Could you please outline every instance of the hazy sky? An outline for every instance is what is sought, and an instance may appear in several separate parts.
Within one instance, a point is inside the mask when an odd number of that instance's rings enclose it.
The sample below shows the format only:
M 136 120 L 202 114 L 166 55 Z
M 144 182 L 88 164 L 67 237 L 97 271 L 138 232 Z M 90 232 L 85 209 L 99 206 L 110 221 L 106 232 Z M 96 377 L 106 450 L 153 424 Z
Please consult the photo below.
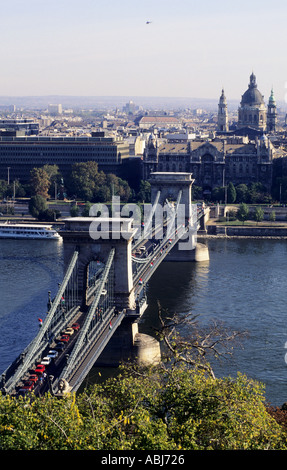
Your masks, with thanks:
M 228 0 L 28 0 L 0 0 L 1 62 L 0 85 L 0 96 L 17 96 L 61 94 L 83 96 L 93 95 L 126 96 L 150 96 L 218 98 L 223 85 L 228 99 L 239 99 L 247 88 L 251 71 L 256 74 L 258 87 L 267 100 L 273 85 L 277 100 L 284 100 L 287 89 L 287 62 L 286 58 L 287 32 L 287 0 Z M 147 19 L 153 23 L 146 24 Z

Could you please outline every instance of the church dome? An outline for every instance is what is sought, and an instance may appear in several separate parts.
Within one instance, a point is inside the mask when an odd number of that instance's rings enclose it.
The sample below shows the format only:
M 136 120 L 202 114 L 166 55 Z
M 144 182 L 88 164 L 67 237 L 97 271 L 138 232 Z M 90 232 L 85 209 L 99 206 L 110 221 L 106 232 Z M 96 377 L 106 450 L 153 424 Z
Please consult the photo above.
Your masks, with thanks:
M 250 77 L 250 82 L 248 88 L 244 94 L 242 95 L 241 106 L 243 105 L 254 106 L 259 106 L 263 104 L 264 104 L 264 98 L 263 96 L 257 88 L 256 79 L 255 75 L 252 73 Z

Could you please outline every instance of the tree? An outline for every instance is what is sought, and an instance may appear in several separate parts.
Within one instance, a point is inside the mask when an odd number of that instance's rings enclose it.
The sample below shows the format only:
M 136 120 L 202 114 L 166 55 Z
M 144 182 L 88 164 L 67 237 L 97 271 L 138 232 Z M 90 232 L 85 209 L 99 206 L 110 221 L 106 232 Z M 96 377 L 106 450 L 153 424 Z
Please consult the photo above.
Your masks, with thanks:
M 40 195 L 44 198 L 47 199 L 49 196 L 48 192 L 51 184 L 49 176 L 47 172 L 42 168 L 33 168 L 30 173 L 31 177 L 30 178 L 30 182 L 32 189 L 33 193 L 36 195 Z
M 38 220 L 41 221 L 53 222 L 54 221 L 58 218 L 61 217 L 61 214 L 59 210 L 47 209 L 45 210 L 40 212 L 38 216 Z
M 192 369 L 182 364 L 174 368 L 160 366 L 152 368 L 138 369 L 121 368 L 117 377 L 98 383 L 78 394 L 69 394 L 60 400 L 50 395 L 44 397 L 22 398 L 17 399 L 0 394 L 0 450 L 127 450 L 131 451 L 142 450 L 253 450 L 286 450 L 286 432 L 267 411 L 264 402 L 264 390 L 262 385 L 240 374 L 234 378 L 213 379 L 197 369 Z
M 246 203 L 248 200 L 248 196 L 249 192 L 248 188 L 246 184 L 240 184 L 236 186 L 236 202 L 239 203 Z
M 269 218 L 270 222 L 274 222 L 276 220 L 276 216 L 275 211 L 273 211 L 269 214 Z
M 249 186 L 249 194 L 248 201 L 253 204 L 260 203 L 270 203 L 271 199 L 271 197 L 267 192 L 265 187 L 262 183 L 256 182 L 258 183 L 251 183 Z
M 198 200 L 202 198 L 202 187 L 196 185 L 192 185 L 192 200 Z
M 259 221 L 260 223 L 264 218 L 264 212 L 262 208 L 260 207 L 256 207 L 255 210 L 254 215 L 254 219 L 257 223 L 257 225 Z
M 214 188 L 213 188 L 211 196 L 212 201 L 217 202 L 224 201 L 225 199 L 225 188 L 223 187 L 216 187 Z
M 8 185 L 6 181 L 4 180 L 0 180 L 0 198 L 4 198 L 6 196 L 7 188 L 8 190 Z
M 105 186 L 106 184 L 106 190 L 108 190 L 112 198 L 113 195 L 120 197 L 121 201 L 126 202 L 129 200 L 131 194 L 131 190 L 127 182 L 125 181 L 113 174 L 107 174 L 106 177 Z M 107 202 L 107 200 L 105 201 L 99 201 L 102 202 Z
M 92 201 L 94 192 L 96 185 L 96 178 L 98 174 L 98 167 L 97 163 L 93 161 L 76 163 L 72 167 L 70 178 L 68 180 L 68 188 L 70 194 L 75 194 L 79 198 L 85 201 Z
M 79 206 L 75 205 L 73 205 L 70 209 L 70 213 L 71 217 L 77 217 L 79 214 Z
M 57 194 L 61 186 L 62 181 L 62 177 L 59 171 L 59 167 L 56 165 L 51 165 L 47 164 L 43 166 L 43 170 L 47 173 L 50 183 L 49 193 L 51 197 L 54 197 L 55 193 L 56 188 L 57 190 Z
M 237 212 L 237 216 L 238 220 L 242 221 L 244 223 L 248 219 L 249 215 L 249 210 L 248 206 L 244 203 L 242 203 L 239 208 Z
M 142 202 L 149 203 L 151 200 L 151 185 L 148 181 L 142 180 L 141 179 L 140 184 L 139 191 L 137 195 L 137 199 Z
M 89 217 L 90 207 L 91 209 L 92 205 L 90 202 L 87 202 L 85 205 L 84 209 L 82 211 L 82 216 L 85 217 Z M 73 207 L 77 207 L 79 206 L 75 206 Z
M 30 201 L 29 202 L 29 212 L 33 217 L 38 218 L 40 213 L 45 211 L 47 210 L 47 206 L 46 199 L 42 196 L 39 194 L 36 195 L 31 197 Z
M 227 190 L 227 202 L 232 204 L 233 203 L 236 201 L 236 190 L 232 182 L 231 181 L 228 185 Z

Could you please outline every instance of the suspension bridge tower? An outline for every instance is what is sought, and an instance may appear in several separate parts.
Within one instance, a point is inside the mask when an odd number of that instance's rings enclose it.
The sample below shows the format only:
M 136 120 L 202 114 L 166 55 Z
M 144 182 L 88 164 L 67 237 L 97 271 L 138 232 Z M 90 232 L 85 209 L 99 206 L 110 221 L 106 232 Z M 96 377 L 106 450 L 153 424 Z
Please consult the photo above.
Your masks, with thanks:
M 166 261 L 209 261 L 209 253 L 206 245 L 197 242 L 197 234 L 198 230 L 205 230 L 206 214 L 203 212 L 199 214 L 197 205 L 192 203 L 192 185 L 194 181 L 191 173 L 177 172 L 155 172 L 150 174 L 151 194 L 151 202 L 152 206 L 158 204 L 160 207 L 173 205 L 176 213 L 176 222 L 178 227 L 183 224 L 188 228 L 184 238 L 177 243 L 173 249 L 168 255 Z
M 64 266 L 67 266 L 72 255 L 76 251 L 78 251 L 78 288 L 79 294 L 82 298 L 82 308 L 87 307 L 87 296 L 90 262 L 97 261 L 106 264 L 111 249 L 115 248 L 114 267 L 114 301 L 118 308 L 123 309 L 132 310 L 136 307 L 133 292 L 132 259 L 132 242 L 134 234 L 134 230 L 132 226 L 132 219 L 124 218 L 103 218 L 81 217 L 73 217 L 65 220 L 65 228 L 61 233 L 63 238 L 64 254 Z

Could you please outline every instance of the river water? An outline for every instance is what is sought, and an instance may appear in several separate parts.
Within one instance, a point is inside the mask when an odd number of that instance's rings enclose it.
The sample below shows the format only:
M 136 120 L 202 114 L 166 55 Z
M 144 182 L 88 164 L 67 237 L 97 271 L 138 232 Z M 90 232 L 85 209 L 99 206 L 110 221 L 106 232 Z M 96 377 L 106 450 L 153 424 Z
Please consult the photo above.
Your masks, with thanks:
M 157 301 L 171 313 L 185 313 L 190 312 L 197 317 L 199 324 L 205 326 L 214 320 L 221 322 L 229 329 L 248 332 L 248 336 L 242 342 L 241 347 L 235 347 L 232 357 L 227 360 L 211 362 L 217 376 L 235 376 L 239 371 L 264 383 L 266 387 L 265 397 L 271 404 L 281 406 L 287 399 L 287 365 L 285 360 L 287 337 L 287 283 L 286 279 L 287 267 L 287 240 L 255 239 L 207 239 L 210 261 L 201 263 L 177 263 L 163 262 L 149 282 L 148 291 L 149 306 L 140 323 L 140 331 L 153 334 L 153 327 L 157 322 Z M 0 240 L 0 374 L 29 342 L 38 331 L 38 318 L 45 316 L 49 290 L 56 294 L 58 282 L 63 279 L 63 249 L 61 241 L 20 241 Z

